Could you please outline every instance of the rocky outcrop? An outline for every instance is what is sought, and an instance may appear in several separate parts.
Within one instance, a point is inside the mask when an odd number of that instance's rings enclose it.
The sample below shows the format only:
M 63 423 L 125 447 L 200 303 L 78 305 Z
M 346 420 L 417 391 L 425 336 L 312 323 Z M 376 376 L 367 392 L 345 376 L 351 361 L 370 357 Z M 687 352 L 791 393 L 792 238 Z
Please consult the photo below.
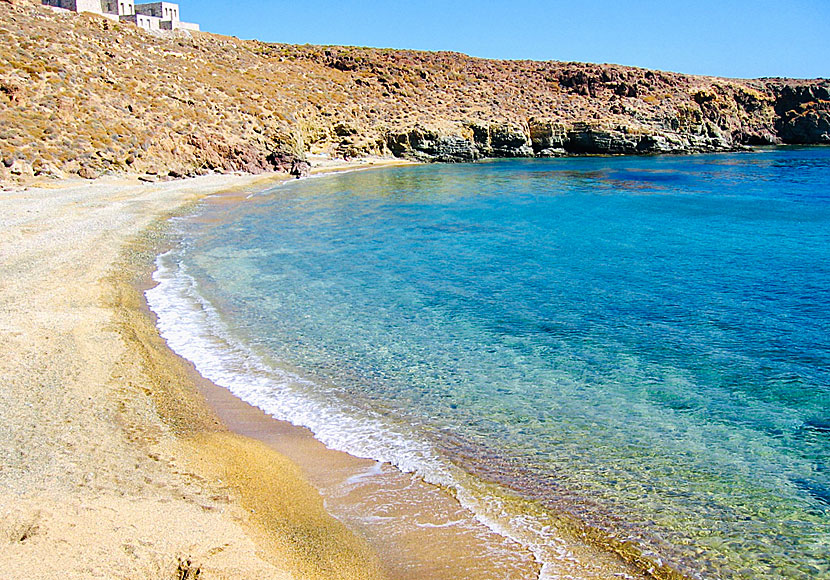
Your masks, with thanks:
M 606 154 L 617 155 L 723 151 L 777 143 L 821 144 L 830 142 L 830 82 L 780 79 L 741 80 L 701 77 L 620 66 L 577 63 L 485 60 L 454 53 L 269 44 L 199 33 L 186 37 L 156 36 L 129 26 L 114 27 L 91 15 L 56 13 L 27 0 L 0 4 L 0 181 L 23 181 L 50 176 L 130 173 L 156 179 L 218 171 L 284 171 L 302 175 L 307 153 L 336 156 L 391 155 L 423 161 L 466 162 L 483 158 Z
M 783 142 L 793 144 L 830 144 L 830 81 L 815 85 L 794 86 L 788 85 L 780 86 L 774 85 L 773 89 L 776 94 L 775 109 L 778 116 L 776 123 L 776 129 Z
M 566 153 L 565 145 L 568 143 L 568 134 L 569 128 L 563 124 L 550 120 L 543 120 L 535 118 L 531 118 L 528 123 L 532 148 L 535 155 L 542 157 L 562 156 Z
M 456 162 L 467 162 L 479 159 L 483 156 L 476 146 L 473 140 L 461 135 L 443 134 L 436 130 L 417 127 L 406 132 L 400 133 L 391 133 L 387 138 L 386 144 L 391 153 L 398 157 L 406 157 L 421 161 Z
M 550 120 L 535 119 L 528 120 L 527 129 L 507 124 L 486 125 L 481 123 L 466 124 L 463 128 L 431 129 L 416 128 L 407 132 L 390 134 L 387 139 L 388 150 L 394 155 L 423 161 L 468 162 L 487 157 L 553 157 L 571 155 L 624 155 L 669 154 L 737 150 L 743 147 L 729 140 L 718 127 L 708 122 L 701 124 L 696 131 L 683 133 L 669 131 L 649 133 L 635 130 L 625 126 L 608 128 L 601 125 L 582 122 L 567 125 Z
M 495 158 L 516 157 L 528 157 L 534 155 L 528 127 L 505 123 L 486 124 L 482 123 L 471 123 L 467 125 L 472 132 L 472 136 L 476 147 L 482 156 Z

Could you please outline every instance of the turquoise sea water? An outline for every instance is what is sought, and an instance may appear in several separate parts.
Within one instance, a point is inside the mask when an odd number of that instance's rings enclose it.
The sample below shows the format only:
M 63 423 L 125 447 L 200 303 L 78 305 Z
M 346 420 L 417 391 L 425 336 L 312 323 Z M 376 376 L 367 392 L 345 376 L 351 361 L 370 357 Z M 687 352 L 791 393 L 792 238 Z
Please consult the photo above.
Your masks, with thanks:
M 467 165 L 432 165 L 359 172 L 292 182 L 231 207 L 206 205 L 198 215 L 177 221 L 178 247 L 158 259 L 157 287 L 147 293 L 164 337 L 207 376 L 278 417 L 309 427 L 327 445 L 390 463 L 456 489 L 459 499 L 498 529 L 525 542 L 543 562 L 563 557 L 554 535 L 559 515 L 632 546 L 654 561 L 699 578 L 830 579 L 830 149 L 818 147 L 711 156 L 498 161 Z M 511 495 L 531 502 L 504 502 Z

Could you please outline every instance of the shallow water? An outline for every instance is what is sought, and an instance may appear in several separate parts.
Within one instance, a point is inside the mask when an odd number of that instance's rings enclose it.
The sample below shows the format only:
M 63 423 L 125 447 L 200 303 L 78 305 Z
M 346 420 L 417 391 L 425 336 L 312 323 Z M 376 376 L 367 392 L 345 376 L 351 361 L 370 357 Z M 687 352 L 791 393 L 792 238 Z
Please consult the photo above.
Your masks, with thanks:
M 165 339 L 205 375 L 278 417 L 309 427 L 326 445 L 390 463 L 457 490 L 459 499 L 497 529 L 523 541 L 545 562 L 567 557 L 558 539 L 566 521 L 593 530 L 592 538 L 636 546 L 638 552 L 695 578 L 830 578 L 830 148 L 711 156 L 502 161 L 469 165 L 408 167 L 308 179 L 282 186 L 233 207 L 214 208 L 178 222 L 179 247 L 159 258 L 158 287 L 147 294 Z

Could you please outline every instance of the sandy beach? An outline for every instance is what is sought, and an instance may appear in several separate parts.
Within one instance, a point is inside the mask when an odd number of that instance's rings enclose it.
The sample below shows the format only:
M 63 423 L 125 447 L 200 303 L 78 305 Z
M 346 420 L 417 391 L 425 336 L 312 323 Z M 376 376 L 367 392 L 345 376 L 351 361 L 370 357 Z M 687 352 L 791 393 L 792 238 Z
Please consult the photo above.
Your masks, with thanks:
M 81 180 L 2 194 L 0 302 L 0 365 L 3 383 L 0 395 L 0 530 L 4 547 L 0 554 L 0 576 L 7 578 L 193 578 L 199 569 L 203 578 L 379 577 L 377 561 L 365 544 L 324 511 L 321 498 L 291 462 L 260 443 L 228 432 L 193 390 L 188 368 L 164 347 L 149 319 L 141 312 L 130 263 L 142 259 L 140 252 L 152 246 L 155 229 L 141 232 L 206 195 L 220 191 L 258 189 L 285 176 L 214 176 L 148 185 L 123 179 Z
M 416 569 L 421 577 L 445 578 L 472 571 L 481 578 L 506 576 L 486 563 L 489 550 L 517 550 L 465 513 L 449 494 L 395 470 L 326 449 L 303 430 L 279 423 L 200 378 L 190 365 L 171 352 L 159 336 L 139 290 L 162 240 L 165 220 L 211 194 L 222 193 L 222 204 L 265 188 L 286 177 L 274 175 L 221 175 L 150 184 L 119 178 L 54 182 L 47 187 L 2 192 L 0 232 L 0 343 L 3 384 L 0 399 L 0 532 L 6 545 L 0 554 L 0 574 L 5 578 L 357 578 L 402 577 Z M 506 577 L 534 577 L 539 572 L 529 553 L 518 550 Z M 369 165 L 330 163 L 313 172 L 358 169 Z M 382 511 L 385 519 L 410 523 L 404 526 L 372 526 Z M 367 481 L 344 492 L 343 482 Z

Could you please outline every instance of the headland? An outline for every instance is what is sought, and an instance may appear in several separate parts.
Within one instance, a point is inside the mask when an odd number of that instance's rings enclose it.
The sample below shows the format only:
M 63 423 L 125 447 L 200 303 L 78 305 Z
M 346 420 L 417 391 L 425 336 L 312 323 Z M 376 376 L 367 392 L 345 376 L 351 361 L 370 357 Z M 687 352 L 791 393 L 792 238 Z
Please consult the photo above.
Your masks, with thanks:
M 309 155 L 322 153 L 339 158 L 372 155 L 430 161 L 470 161 L 485 157 L 514 157 L 607 154 L 685 153 L 734 150 L 757 145 L 830 143 L 830 81 L 771 78 L 748 80 L 707 77 L 605 64 L 485 60 L 454 53 L 348 47 L 271 44 L 185 30 L 151 32 L 95 14 L 58 13 L 34 0 L 8 0 L 0 4 L 0 122 L 0 181 L 26 182 L 75 174 L 89 179 L 105 174 L 128 174 L 154 180 L 221 172 L 305 171 Z

